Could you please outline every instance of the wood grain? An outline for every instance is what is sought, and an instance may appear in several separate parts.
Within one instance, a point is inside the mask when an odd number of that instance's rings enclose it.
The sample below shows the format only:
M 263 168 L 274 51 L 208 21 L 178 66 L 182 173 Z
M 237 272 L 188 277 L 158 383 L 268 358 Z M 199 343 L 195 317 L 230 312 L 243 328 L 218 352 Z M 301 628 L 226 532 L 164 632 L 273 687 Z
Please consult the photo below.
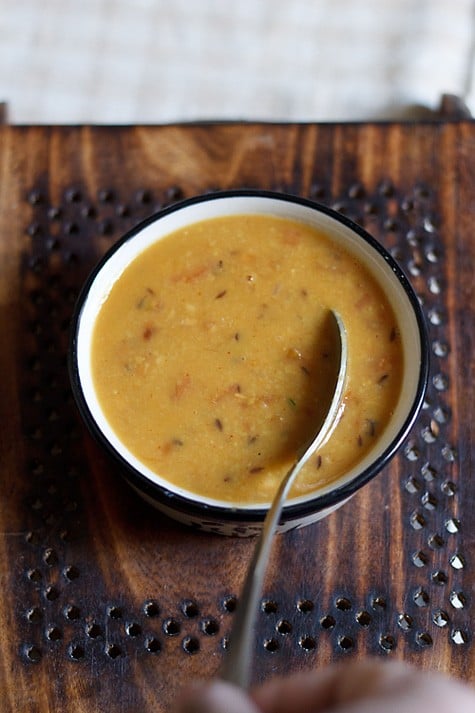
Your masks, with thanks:
M 69 319 L 76 294 L 97 259 L 126 228 L 170 201 L 216 189 L 255 187 L 298 193 L 332 205 L 362 223 L 400 259 L 425 305 L 431 341 L 436 343 L 426 407 L 399 457 L 345 506 L 322 523 L 277 538 L 267 578 L 256 635 L 255 681 L 290 670 L 306 669 L 351 656 L 380 655 L 411 661 L 422 669 L 439 669 L 474 682 L 473 609 L 475 539 L 473 414 L 474 355 L 473 288 L 475 196 L 475 128 L 472 121 L 444 123 L 343 125 L 221 124 L 151 127 L 0 127 L 0 305 L 2 344 L 0 351 L 1 572 L 3 593 L 0 609 L 0 687 L 3 711 L 167 711 L 184 682 L 217 673 L 232 619 L 232 602 L 237 598 L 253 543 L 191 532 L 163 518 L 136 499 L 81 424 L 70 396 L 65 364 Z M 414 530 L 414 513 L 422 516 L 425 524 Z

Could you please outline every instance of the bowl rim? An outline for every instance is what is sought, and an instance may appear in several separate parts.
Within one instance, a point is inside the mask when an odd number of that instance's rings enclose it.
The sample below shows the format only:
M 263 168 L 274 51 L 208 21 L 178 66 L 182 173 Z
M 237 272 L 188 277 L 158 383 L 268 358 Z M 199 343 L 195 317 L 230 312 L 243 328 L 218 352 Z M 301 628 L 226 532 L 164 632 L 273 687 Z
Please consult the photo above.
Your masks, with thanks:
M 121 474 L 130 484 L 158 504 L 202 520 L 245 523 L 258 523 L 264 519 L 268 507 L 242 507 L 230 504 L 213 504 L 200 501 L 198 494 L 194 500 L 149 479 L 116 450 L 99 427 L 90 409 L 82 388 L 78 358 L 78 334 L 82 312 L 95 279 L 110 259 L 120 248 L 150 225 L 172 213 L 200 203 L 239 197 L 262 198 L 297 204 L 324 214 L 354 232 L 382 257 L 399 282 L 412 308 L 416 322 L 420 345 L 420 360 L 417 384 L 412 403 L 399 430 L 385 450 L 364 470 L 349 481 L 326 492 L 298 503 L 284 505 L 281 517 L 281 523 L 296 520 L 335 506 L 347 499 L 377 475 L 393 457 L 412 428 L 422 406 L 429 376 L 430 352 L 426 321 L 417 295 L 404 271 L 385 247 L 361 226 L 343 214 L 326 205 L 298 195 L 261 189 L 240 189 L 222 190 L 197 195 L 178 201 L 155 212 L 126 231 L 104 254 L 97 262 L 82 285 L 76 301 L 71 320 L 68 353 L 68 370 L 73 396 L 82 419 L 95 439 L 121 467 Z

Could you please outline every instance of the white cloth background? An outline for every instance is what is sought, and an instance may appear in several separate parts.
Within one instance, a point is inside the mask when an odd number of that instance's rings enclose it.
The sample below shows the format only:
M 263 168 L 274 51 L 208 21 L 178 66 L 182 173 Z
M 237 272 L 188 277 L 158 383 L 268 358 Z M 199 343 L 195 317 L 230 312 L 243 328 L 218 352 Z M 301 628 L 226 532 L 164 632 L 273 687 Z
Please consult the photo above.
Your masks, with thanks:
M 475 0 L 33 0 L 0 0 L 0 101 L 7 102 L 10 123 L 157 123 L 202 119 L 246 119 L 320 121 L 398 118 L 413 104 L 435 109 L 443 92 L 461 96 L 475 115 L 474 58 Z

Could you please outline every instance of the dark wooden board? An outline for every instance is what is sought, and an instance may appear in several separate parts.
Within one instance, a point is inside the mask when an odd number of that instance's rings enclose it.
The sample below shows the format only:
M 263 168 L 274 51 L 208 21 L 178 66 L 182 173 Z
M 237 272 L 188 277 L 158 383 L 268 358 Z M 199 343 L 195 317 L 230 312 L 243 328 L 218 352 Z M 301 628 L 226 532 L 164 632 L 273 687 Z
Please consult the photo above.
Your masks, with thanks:
M 283 672 L 322 666 L 329 661 L 372 655 L 404 659 L 423 669 L 439 669 L 475 682 L 473 631 L 474 564 L 475 550 L 473 410 L 474 357 L 473 288 L 475 205 L 475 126 L 470 120 L 452 123 L 328 125 L 215 124 L 153 127 L 0 127 L 0 398 L 1 526 L 0 683 L 3 711 L 167 711 L 179 687 L 194 677 L 211 677 L 218 670 L 253 542 L 195 533 L 166 520 L 137 499 L 83 428 L 71 398 L 65 363 L 69 320 L 78 289 L 100 255 L 131 225 L 172 201 L 204 192 L 233 187 L 258 187 L 300 194 L 333 206 L 362 224 L 393 252 L 410 277 L 424 305 L 432 347 L 431 379 L 424 410 L 400 454 L 385 471 L 335 514 L 319 524 L 277 538 L 268 572 L 256 634 L 255 681 Z

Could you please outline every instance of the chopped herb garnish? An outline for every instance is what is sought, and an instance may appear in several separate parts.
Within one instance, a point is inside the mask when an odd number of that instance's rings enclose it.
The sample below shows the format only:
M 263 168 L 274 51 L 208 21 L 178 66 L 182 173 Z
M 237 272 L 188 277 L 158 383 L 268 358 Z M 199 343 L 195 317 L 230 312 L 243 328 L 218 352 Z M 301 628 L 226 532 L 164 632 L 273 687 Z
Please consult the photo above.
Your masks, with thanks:
M 296 401 L 293 398 L 289 397 L 287 399 L 288 404 L 293 408 L 295 408 L 297 404 L 296 405 Z
M 227 291 L 228 290 L 222 290 L 222 291 L 218 293 L 215 297 L 215 299 L 220 299 L 226 295 Z
M 159 447 L 159 451 L 160 449 L 164 455 L 169 455 L 174 449 L 182 447 L 185 443 L 179 438 L 175 437 L 168 441 Z
M 137 309 L 145 309 L 143 310 L 152 309 L 155 305 L 153 299 L 156 294 L 152 288 L 147 287 L 144 294 L 137 303 Z

